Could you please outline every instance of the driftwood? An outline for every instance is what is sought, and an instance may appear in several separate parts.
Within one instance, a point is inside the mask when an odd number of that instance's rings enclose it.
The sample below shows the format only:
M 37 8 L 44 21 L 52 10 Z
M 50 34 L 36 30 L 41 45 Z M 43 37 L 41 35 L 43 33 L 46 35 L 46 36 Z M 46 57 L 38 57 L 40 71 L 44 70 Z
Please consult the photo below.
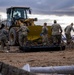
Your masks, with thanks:
M 36 74 L 23 70 L 13 66 L 6 64 L 2 62 L 0 62 L 0 75 L 36 75 Z

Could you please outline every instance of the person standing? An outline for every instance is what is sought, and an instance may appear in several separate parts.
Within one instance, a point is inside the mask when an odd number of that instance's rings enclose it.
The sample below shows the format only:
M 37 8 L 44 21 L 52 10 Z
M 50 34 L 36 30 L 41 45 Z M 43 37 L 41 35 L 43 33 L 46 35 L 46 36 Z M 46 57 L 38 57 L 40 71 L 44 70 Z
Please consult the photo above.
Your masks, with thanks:
M 66 26 L 64 30 L 66 38 L 67 43 L 68 45 L 71 41 L 72 43 L 71 31 L 72 29 L 74 32 L 73 23 L 69 24 L 71 25 Z
M 20 28 L 16 31 L 19 32 L 19 42 L 20 46 L 25 46 L 27 42 L 28 39 L 27 38 L 29 31 L 29 29 L 26 25 L 26 24 L 19 20 L 18 23 L 20 24 Z
M 43 23 L 45 24 L 43 25 L 41 35 L 42 33 L 42 39 L 43 45 L 47 45 L 48 43 L 48 32 L 47 23 Z
M 5 26 L 4 24 L 1 24 L 0 32 L 0 36 L 1 48 L 4 50 L 5 45 L 7 47 L 7 51 L 11 50 L 10 49 L 9 43 L 8 40 L 8 31 Z
M 53 44 L 59 44 L 57 45 L 61 44 L 61 40 L 62 28 L 60 25 L 61 24 L 58 24 L 56 20 L 54 20 L 54 24 L 52 24 L 51 28 L 52 34 L 52 38 Z

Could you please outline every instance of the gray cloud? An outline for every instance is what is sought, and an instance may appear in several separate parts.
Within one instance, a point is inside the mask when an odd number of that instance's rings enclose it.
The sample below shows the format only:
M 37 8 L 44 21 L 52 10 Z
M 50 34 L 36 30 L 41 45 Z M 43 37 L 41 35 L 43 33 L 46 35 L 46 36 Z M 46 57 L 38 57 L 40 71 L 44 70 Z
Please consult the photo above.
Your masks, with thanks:
M 33 13 L 38 14 L 56 14 L 59 15 L 57 14 L 61 15 L 65 15 L 63 14 L 70 15 L 74 15 L 74 6 L 73 8 L 74 4 L 74 0 L 0 0 L 0 11 L 1 11 L 5 12 L 6 10 L 6 8 L 13 6 L 26 6 L 31 7 Z

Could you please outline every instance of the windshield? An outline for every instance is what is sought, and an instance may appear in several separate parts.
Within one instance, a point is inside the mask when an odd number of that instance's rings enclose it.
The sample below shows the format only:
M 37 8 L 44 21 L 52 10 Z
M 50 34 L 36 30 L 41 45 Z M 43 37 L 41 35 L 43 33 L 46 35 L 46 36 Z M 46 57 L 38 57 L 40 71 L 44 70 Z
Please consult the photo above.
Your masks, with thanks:
M 23 9 L 16 8 L 18 9 L 14 9 L 13 12 L 13 18 L 17 19 L 22 18 L 23 19 L 27 19 L 27 10 Z

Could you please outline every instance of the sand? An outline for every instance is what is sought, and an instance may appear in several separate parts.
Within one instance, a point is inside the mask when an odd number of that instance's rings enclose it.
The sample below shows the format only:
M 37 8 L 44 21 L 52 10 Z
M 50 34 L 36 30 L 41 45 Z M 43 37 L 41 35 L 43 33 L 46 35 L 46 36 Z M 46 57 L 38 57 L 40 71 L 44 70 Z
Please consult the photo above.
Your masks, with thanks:
M 42 52 L 37 52 L 25 53 L 27 52 L 23 53 L 20 53 L 14 52 L 18 50 L 18 47 L 13 47 L 12 45 L 11 50 L 12 53 L 2 53 L 1 51 L 0 56 L 0 61 L 5 63 L 16 67 L 21 68 L 25 65 L 28 64 L 31 66 L 62 66 L 66 65 L 64 66 L 69 65 L 74 65 L 74 49 L 69 49 L 67 48 L 63 51 L 56 51 Z

